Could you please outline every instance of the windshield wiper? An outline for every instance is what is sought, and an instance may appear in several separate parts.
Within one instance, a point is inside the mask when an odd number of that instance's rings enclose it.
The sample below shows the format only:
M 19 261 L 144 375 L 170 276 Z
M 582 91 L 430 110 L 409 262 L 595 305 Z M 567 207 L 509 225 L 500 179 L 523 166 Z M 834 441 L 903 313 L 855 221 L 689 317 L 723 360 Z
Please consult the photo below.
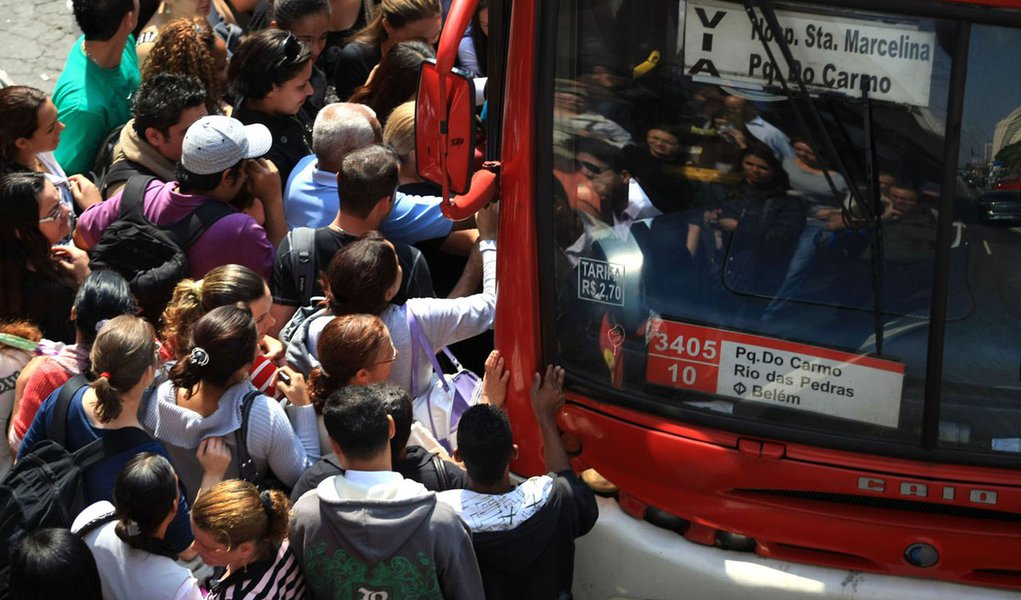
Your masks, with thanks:
M 807 133 L 816 148 L 824 148 L 828 156 L 832 158 L 840 175 L 848 182 L 853 181 L 834 143 L 818 110 L 812 100 L 797 70 L 793 66 L 796 62 L 784 35 L 775 12 L 767 0 L 744 0 L 745 11 L 775 71 L 777 80 L 788 97 L 795 97 L 808 108 L 814 127 L 809 126 L 799 102 L 791 102 L 800 128 Z M 770 38 L 774 39 L 787 66 L 787 73 L 792 83 L 796 84 L 796 90 L 791 90 L 768 41 Z M 842 199 L 828 169 L 821 168 L 834 199 Z M 865 206 L 860 193 L 853 185 L 848 185 L 851 201 L 859 207 Z M 762 30 L 763 22 L 756 16 L 755 7 L 760 10 L 769 29 L 769 36 Z M 845 222 L 850 225 L 853 220 L 853 210 L 851 215 L 845 210 Z
M 882 321 L 883 277 L 884 253 L 881 218 L 884 211 L 879 192 L 878 169 L 875 160 L 875 143 L 872 105 L 869 95 L 867 81 L 863 80 L 862 85 L 863 119 L 865 139 L 865 167 L 868 197 L 869 218 L 872 222 L 872 229 L 870 233 L 872 248 L 871 266 L 873 282 L 873 309 L 876 354 L 883 354 L 884 330 Z
M 795 116 L 802 131 L 806 132 L 816 147 L 822 147 L 834 162 L 840 174 L 847 183 L 850 207 L 841 202 L 844 225 L 850 227 L 872 224 L 872 261 L 874 332 L 877 354 L 883 354 L 882 304 L 882 277 L 883 249 L 880 226 L 883 209 L 878 192 L 878 175 L 876 171 L 871 109 L 866 82 L 862 86 L 865 120 L 866 150 L 866 168 L 868 184 L 868 199 L 864 198 L 850 176 L 845 164 L 833 141 L 817 108 L 800 76 L 799 69 L 793 68 L 796 63 L 774 10 L 768 0 L 744 0 L 743 4 L 747 15 L 776 74 L 776 78 L 787 96 L 796 98 L 792 103 Z M 768 39 L 774 39 L 787 66 L 786 72 L 797 89 L 791 90 L 769 43 Z M 822 172 L 835 199 L 840 197 L 828 169 L 823 167 Z M 801 105 L 805 104 L 815 126 L 809 127 Z M 756 7 L 763 15 L 762 21 L 756 16 Z M 769 31 L 769 36 L 763 31 L 763 19 Z

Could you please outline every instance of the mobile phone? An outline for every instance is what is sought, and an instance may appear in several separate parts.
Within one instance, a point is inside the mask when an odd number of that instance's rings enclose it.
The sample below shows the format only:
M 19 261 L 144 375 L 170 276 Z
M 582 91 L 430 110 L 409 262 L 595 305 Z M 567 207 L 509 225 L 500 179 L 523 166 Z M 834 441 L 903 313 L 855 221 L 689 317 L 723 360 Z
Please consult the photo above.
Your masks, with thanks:
M 288 385 L 292 384 L 291 383 L 291 377 L 285 372 L 280 369 L 277 373 L 278 380 Z

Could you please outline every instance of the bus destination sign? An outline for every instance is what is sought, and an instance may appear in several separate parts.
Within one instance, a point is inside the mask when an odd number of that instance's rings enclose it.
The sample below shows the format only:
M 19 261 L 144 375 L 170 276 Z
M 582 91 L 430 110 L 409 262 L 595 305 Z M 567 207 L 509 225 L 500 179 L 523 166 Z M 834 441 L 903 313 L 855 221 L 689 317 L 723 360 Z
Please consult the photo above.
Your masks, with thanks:
M 792 69 L 788 69 L 773 33 L 760 15 L 757 28 L 742 5 L 709 0 L 687 2 L 685 17 L 684 66 L 686 73 L 711 82 L 737 86 L 752 84 L 780 87 L 778 74 L 790 82 L 790 71 L 794 70 L 811 90 L 835 92 L 860 98 L 863 84 L 867 87 L 871 98 L 919 106 L 929 106 L 934 56 L 936 52 L 936 36 L 905 23 L 893 24 L 854 18 L 817 15 L 780 10 L 776 11 L 782 35 L 794 58 Z M 779 74 L 762 45 L 763 38 L 769 43 L 780 70 Z
M 661 319 L 653 319 L 649 321 L 647 337 L 647 381 L 652 384 L 689 390 L 828 415 L 888 427 L 896 427 L 898 423 L 904 367 L 902 363 L 805 344 Z

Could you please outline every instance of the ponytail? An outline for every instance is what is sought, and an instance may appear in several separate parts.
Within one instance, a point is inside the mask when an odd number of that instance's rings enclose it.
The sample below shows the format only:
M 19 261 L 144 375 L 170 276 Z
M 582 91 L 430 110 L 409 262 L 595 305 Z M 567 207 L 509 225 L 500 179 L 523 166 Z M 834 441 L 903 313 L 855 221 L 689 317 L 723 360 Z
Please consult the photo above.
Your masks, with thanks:
M 180 494 L 174 469 L 166 457 L 150 452 L 138 454 L 128 462 L 117 477 L 114 489 L 115 516 L 119 519 L 114 531 L 123 542 L 133 548 L 159 555 L 174 557 L 175 553 L 163 539 L 156 536 L 160 527 L 170 515 Z
M 183 279 L 175 288 L 170 302 L 164 311 L 162 317 L 164 324 L 161 334 L 161 338 L 169 347 L 174 356 L 181 359 L 181 355 L 187 348 L 187 338 L 190 328 L 204 313 L 202 306 L 202 296 L 203 284 L 202 280 Z
M 170 379 L 178 388 L 192 390 L 199 382 L 207 382 L 217 385 L 225 385 L 239 369 L 253 361 L 258 342 L 257 328 L 251 313 L 244 302 L 213 309 L 198 320 L 192 327 L 188 349 L 170 371 Z
M 191 517 L 195 527 L 207 532 L 220 542 L 231 548 L 250 541 L 256 546 L 258 555 L 267 556 L 272 545 L 280 543 L 287 536 L 290 513 L 290 502 L 287 495 L 277 490 L 259 491 L 253 484 L 241 480 L 233 479 L 220 482 L 200 495 L 191 507 Z
M 138 384 L 148 369 L 155 367 L 157 346 L 151 326 L 143 319 L 130 315 L 121 315 L 112 319 L 101 328 L 91 349 L 90 358 L 95 378 L 91 385 L 96 395 L 96 419 L 102 423 L 109 422 L 121 415 L 123 394 Z

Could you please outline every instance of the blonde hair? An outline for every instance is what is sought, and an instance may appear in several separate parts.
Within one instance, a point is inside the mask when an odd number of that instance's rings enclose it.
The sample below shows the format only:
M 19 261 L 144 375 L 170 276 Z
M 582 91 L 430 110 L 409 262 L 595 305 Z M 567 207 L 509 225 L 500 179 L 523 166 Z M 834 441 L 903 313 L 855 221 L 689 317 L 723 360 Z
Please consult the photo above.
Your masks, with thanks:
M 355 42 L 366 46 L 375 47 L 379 46 L 389 38 L 382 22 L 384 18 L 392 28 L 399 28 L 415 21 L 440 15 L 442 8 L 439 0 L 383 0 L 376 10 L 371 22 L 348 39 L 348 43 Z
M 179 358 L 188 348 L 188 339 L 192 326 L 205 314 L 215 308 L 239 302 L 248 303 L 262 298 L 267 285 L 259 274 L 244 266 L 233 264 L 228 264 L 213 269 L 201 280 L 183 279 L 175 288 L 170 302 L 164 312 L 162 317 L 164 324 L 160 337 L 174 355 Z
M 392 111 L 387 119 L 383 134 L 383 143 L 394 149 L 404 163 L 415 147 L 415 101 L 409 101 L 399 105 Z
M 253 542 L 263 556 L 268 552 L 268 547 L 281 541 L 286 537 L 288 530 L 290 503 L 286 494 L 276 490 L 259 491 L 253 484 L 242 480 L 233 479 L 221 482 L 200 494 L 191 508 L 191 519 L 197 527 L 211 534 L 218 541 L 232 549 L 246 542 Z

